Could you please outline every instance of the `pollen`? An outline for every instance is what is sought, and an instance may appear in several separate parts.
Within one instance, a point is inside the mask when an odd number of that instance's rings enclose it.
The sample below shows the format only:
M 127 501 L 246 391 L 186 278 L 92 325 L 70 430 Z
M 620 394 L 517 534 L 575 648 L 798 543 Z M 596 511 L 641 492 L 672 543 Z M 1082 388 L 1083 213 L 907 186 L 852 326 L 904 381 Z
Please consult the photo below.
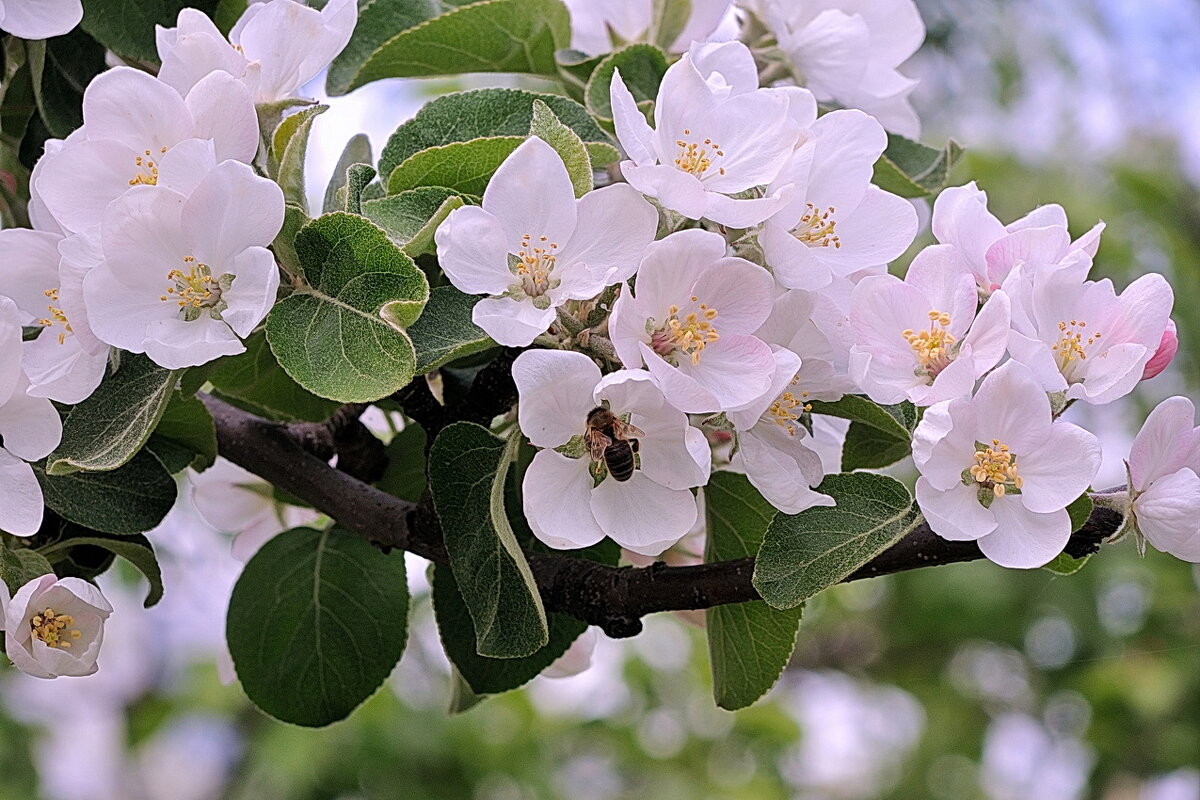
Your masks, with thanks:
M 936 310 L 928 311 L 929 326 L 927 330 L 916 331 L 909 329 L 902 331 L 902 335 L 910 346 L 918 362 L 918 374 L 933 378 L 953 361 L 952 349 L 957 339 L 948 329 L 952 319 L 948 313 Z
M 722 148 L 710 138 L 701 139 L 692 137 L 691 129 L 684 129 L 682 137 L 675 141 L 678 150 L 674 163 L 677 168 L 694 176 L 700 178 L 714 166 L 714 159 L 723 158 L 725 154 Z M 716 172 L 720 175 L 725 175 L 725 168 L 717 165 Z
M 159 163 L 155 161 L 151 150 L 147 149 L 140 155 L 135 158 L 135 165 L 137 169 L 133 178 L 128 181 L 130 186 L 144 185 L 157 186 L 159 175 Z M 160 150 L 160 154 L 166 153 L 168 148 L 163 146 Z
M 719 340 L 719 334 L 714 324 L 718 311 L 704 303 L 700 303 L 694 309 L 683 313 L 678 305 L 672 305 L 668 308 L 666 321 L 651 334 L 651 347 L 661 355 L 671 355 L 681 353 L 689 357 L 693 365 L 699 365 L 703 350 L 710 344 Z M 692 296 L 691 301 L 696 302 L 698 298 Z
M 786 430 L 789 436 L 795 436 L 799 418 L 801 414 L 812 410 L 812 404 L 805 402 L 809 395 L 808 391 L 796 392 L 790 389 L 780 394 L 778 398 L 769 406 L 763 416 Z M 790 385 L 794 386 L 798 381 L 793 377 Z
M 841 245 L 840 238 L 836 232 L 836 208 L 831 206 L 823 211 L 819 209 L 811 203 L 807 203 L 805 212 L 797 225 L 791 232 L 793 236 L 803 243 L 811 247 L 831 247 L 838 249 Z
M 81 632 L 73 627 L 75 623 L 72 616 L 56 612 L 53 608 L 47 607 L 39 614 L 35 614 L 30 621 L 32 636 L 52 648 L 67 649 L 72 648 L 72 641 L 81 638 Z
M 1017 459 L 1006 444 L 994 438 L 988 446 L 977 442 L 977 449 L 974 455 L 974 464 L 968 468 L 967 472 L 972 480 L 982 488 L 991 490 L 995 498 L 1003 498 L 1010 488 L 1020 491 L 1025 483 L 1018 472 Z
M 48 315 L 37 320 L 38 325 L 48 328 L 58 325 L 62 325 L 62 330 L 56 335 L 60 345 L 64 344 L 67 335 L 73 332 L 67 317 L 60 307 L 55 304 L 59 302 L 59 289 L 57 288 L 47 289 L 42 293 L 52 302 L 47 305 Z
M 559 244 L 549 241 L 546 235 L 538 236 L 535 244 L 532 234 L 525 233 L 522 238 L 520 246 L 511 267 L 512 271 L 520 278 L 520 285 L 526 295 L 532 298 L 540 297 L 559 284 L 551 278 L 556 266 Z
M 212 275 L 211 269 L 205 264 L 196 262 L 194 257 L 189 256 L 182 259 L 186 269 L 172 268 L 166 276 L 169 283 L 166 293 L 160 296 L 160 300 L 174 302 L 182 309 L 190 308 L 194 309 L 211 308 L 217 305 L 221 298 L 221 289 L 219 283 Z
M 1068 321 L 1060 321 L 1057 326 L 1061 337 L 1050 347 L 1060 370 L 1065 375 L 1072 371 L 1077 363 L 1086 360 L 1088 356 L 1088 349 L 1102 338 L 1101 332 L 1088 332 L 1086 321 L 1073 319 Z

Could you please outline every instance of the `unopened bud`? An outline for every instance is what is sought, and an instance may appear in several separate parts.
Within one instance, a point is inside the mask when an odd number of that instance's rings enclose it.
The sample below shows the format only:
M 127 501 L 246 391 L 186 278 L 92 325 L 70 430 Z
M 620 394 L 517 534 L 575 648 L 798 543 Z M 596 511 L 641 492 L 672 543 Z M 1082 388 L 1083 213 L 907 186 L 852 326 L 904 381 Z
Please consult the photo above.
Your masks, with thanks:
M 1158 349 L 1145 366 L 1141 380 L 1148 380 L 1160 374 L 1170 363 L 1178 351 L 1179 344 L 1174 320 L 1169 320 L 1162 336 Z

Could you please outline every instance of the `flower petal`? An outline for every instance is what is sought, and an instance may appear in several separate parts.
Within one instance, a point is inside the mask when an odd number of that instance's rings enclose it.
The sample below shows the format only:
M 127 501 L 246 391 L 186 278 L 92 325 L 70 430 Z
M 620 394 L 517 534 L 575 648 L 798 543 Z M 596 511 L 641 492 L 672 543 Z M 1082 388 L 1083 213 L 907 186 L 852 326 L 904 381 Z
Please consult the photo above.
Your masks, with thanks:
M 22 379 L 12 397 L 0 407 L 0 436 L 5 450 L 27 461 L 36 461 L 50 454 L 60 444 L 62 433 L 61 418 L 49 399 L 30 396 L 25 392 L 29 381 Z
M 942 538 L 952 541 L 969 541 L 978 540 L 991 534 L 996 528 L 998 523 L 992 511 L 983 507 L 978 500 L 978 488 L 959 483 L 945 490 L 935 489 L 924 476 L 916 481 L 916 500 L 931 529 Z
M 1147 490 L 1134 501 L 1134 514 L 1139 529 L 1157 549 L 1193 563 L 1200 563 L 1200 478 L 1193 470 L 1185 468 L 1156 479 Z
M 229 306 L 222 312 L 222 318 L 237 335 L 245 339 L 265 317 L 275 302 L 280 279 L 274 256 L 264 247 L 249 247 L 236 254 L 224 269 L 235 275 L 232 285 L 222 296 Z
M 519 394 L 518 419 L 522 432 L 536 447 L 553 448 L 566 444 L 573 436 L 584 433 L 587 415 L 597 405 L 592 393 L 601 378 L 600 370 L 592 360 L 581 353 L 571 351 L 531 350 L 520 354 L 513 363 L 512 375 Z
M 1163 401 L 1150 412 L 1132 444 L 1128 461 L 1134 489 L 1143 490 L 1153 481 L 1188 465 L 1200 454 L 1200 428 L 1195 428 L 1195 407 L 1190 399 L 1180 396 L 1175 396 Z
M 1102 451 L 1099 441 L 1093 434 L 1072 424 L 1060 421 L 1053 423 L 1039 448 L 1026 452 L 1017 453 L 1017 467 L 1025 483 L 1020 496 L 1025 507 L 1037 513 L 1048 513 L 1066 507 L 1083 493 L 1094 479 L 1100 467 Z
M 694 526 L 698 513 L 695 498 L 688 489 L 670 489 L 655 482 L 640 471 L 635 471 L 628 481 L 619 482 L 609 477 L 591 491 L 590 505 L 592 514 L 602 530 L 621 546 L 641 555 L 655 556 L 678 541 Z
M 995 501 L 991 508 L 997 523 L 995 531 L 979 540 L 978 545 L 985 556 L 998 565 L 1010 568 L 1029 569 L 1044 566 L 1062 552 L 1071 536 L 1070 516 L 1065 509 L 1049 513 L 1038 513 L 1030 511 L 1014 497 L 1005 497 Z
M 573 549 L 591 546 L 604 538 L 605 532 L 594 517 L 591 508 L 592 481 L 587 459 L 571 459 L 552 450 L 542 450 L 535 455 L 525 474 L 523 482 L 523 509 L 531 529 L 540 541 L 555 549 Z
M 234 161 L 224 161 L 205 176 L 185 203 L 182 213 L 182 231 L 194 256 L 212 268 L 215 275 L 230 271 L 229 264 L 236 256 L 250 247 L 265 247 L 271 244 L 282 227 L 284 216 L 284 199 L 282 191 L 275 182 L 256 176 L 250 166 Z
M 482 208 L 499 220 L 509 252 L 516 252 L 524 236 L 532 237 L 532 247 L 548 247 L 551 242 L 561 247 L 568 242 L 576 227 L 576 203 L 572 184 L 562 159 L 550 145 L 534 135 L 521 144 L 503 163 L 489 181 L 483 196 Z M 539 237 L 547 237 L 544 244 L 538 244 Z
M 259 124 L 250 90 L 239 80 L 226 72 L 216 71 L 199 81 L 188 93 L 185 102 L 187 109 L 194 121 L 194 126 L 187 136 L 213 140 L 217 161 L 228 159 L 248 163 L 253 160 L 259 145 Z
M 435 232 L 439 264 L 453 285 L 467 294 L 501 295 L 515 279 L 508 267 L 508 246 L 504 231 L 498 218 L 477 206 L 464 206 L 451 212 Z
M 144 345 L 146 354 L 157 364 L 168 369 L 180 369 L 206 363 L 222 356 L 238 354 L 245 351 L 245 347 L 226 323 L 206 314 L 195 320 L 189 321 L 180 318 L 156 319 L 146 324 Z
M 628 280 L 636 271 L 646 247 L 655 239 L 659 219 L 657 210 L 633 187 L 623 184 L 617 184 L 586 193 L 577 202 L 577 224 L 575 232 L 559 257 L 561 267 L 584 267 L 601 287 Z
M 20 536 L 32 536 L 38 532 L 43 518 L 43 495 L 33 470 L 27 463 L 0 447 L 0 496 L 4 496 L 4 502 L 0 504 L 0 529 L 10 534 Z M 11 659 L 13 653 L 10 648 L 9 653 Z
M 509 297 L 483 298 L 475 304 L 472 314 L 473 322 L 481 328 L 499 344 L 512 347 L 524 347 L 530 345 L 536 337 L 546 332 L 557 315 L 553 307 L 543 310 L 536 308 L 529 300 L 516 300 Z

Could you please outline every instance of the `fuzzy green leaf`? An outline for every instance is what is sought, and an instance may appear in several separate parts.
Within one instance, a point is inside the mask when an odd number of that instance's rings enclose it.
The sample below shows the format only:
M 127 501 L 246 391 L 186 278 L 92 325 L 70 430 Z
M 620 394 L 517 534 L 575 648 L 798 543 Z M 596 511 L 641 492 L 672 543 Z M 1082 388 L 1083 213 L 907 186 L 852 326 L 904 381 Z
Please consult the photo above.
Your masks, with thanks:
M 126 537 L 94 536 L 77 536 L 66 539 L 54 545 L 55 550 L 82 546 L 99 547 L 127 560 L 144 575 L 149 583 L 149 588 L 143 607 L 149 608 L 157 604 L 163 596 L 164 588 L 160 567 L 152 545 L 146 537 L 139 535 Z
M 261 416 L 276 420 L 293 421 L 319 421 L 327 419 L 340 404 L 310 393 L 294 381 L 282 368 L 268 345 L 265 332 L 258 331 L 245 341 L 246 353 L 219 359 L 209 377 L 218 395 Z
M 439 0 L 373 0 L 367 3 L 360 3 L 357 23 L 348 44 L 329 66 L 326 81 L 326 92 L 330 95 L 346 94 L 355 75 L 365 62 L 392 37 L 442 13 L 443 8 Z
M 852 423 L 843 446 L 842 467 L 844 471 L 882 468 L 898 461 L 911 453 L 911 435 L 918 418 L 916 407 L 907 402 L 891 406 L 881 406 L 860 395 L 847 395 L 837 402 L 831 403 L 816 401 L 812 403 L 813 413 L 850 419 Z
M 907 198 L 914 198 L 935 195 L 947 186 L 951 171 L 964 152 L 955 140 L 949 140 L 943 148 L 935 149 L 889 132 L 887 149 L 875 164 L 873 182 L 883 189 Z
M 659 86 L 668 66 L 667 56 L 661 49 L 649 44 L 634 44 L 611 54 L 601 61 L 592 72 L 585 89 L 586 106 L 593 115 L 610 123 L 613 116 L 610 94 L 612 76 L 615 70 L 619 70 L 622 78 L 634 99 L 639 103 L 656 101 Z
M 462 195 L 444 187 L 421 187 L 363 203 L 361 213 L 385 231 L 391 239 L 413 258 L 435 251 L 434 236 L 437 227 L 455 209 L 463 206 L 465 202 Z
M 0 546 L 0 580 L 6 585 L 10 595 L 14 594 L 27 583 L 43 575 L 54 573 L 53 567 L 46 558 L 39 553 L 31 549 L 21 548 L 11 550 L 4 546 Z
M 324 105 L 314 105 L 306 107 L 282 120 L 272 135 L 270 152 L 271 176 L 280 186 L 283 191 L 286 202 L 303 210 L 307 209 L 305 173 L 305 161 L 309 136 L 315 118 L 330 108 Z
M 480 298 L 466 294 L 451 286 L 442 286 L 433 290 L 425 313 L 409 330 L 417 355 L 416 374 L 424 374 L 450 362 L 495 346 L 495 342 L 472 321 L 472 310 Z
M 143 450 L 118 469 L 105 472 L 76 472 L 65 475 L 47 475 L 41 463 L 32 465 L 43 492 L 45 505 L 65 519 L 90 529 L 116 535 L 129 535 L 150 530 L 159 524 L 175 503 L 177 490 L 175 481 L 155 456 Z
M 481 138 L 428 148 L 408 157 L 391 172 L 387 182 L 387 194 L 392 195 L 419 187 L 442 187 L 461 193 L 482 195 L 488 181 L 504 161 L 524 140 L 523 136 Z
M 213 465 L 217 455 L 217 444 L 215 426 L 211 415 L 201 401 L 193 395 L 189 395 L 176 391 L 172 396 L 154 432 L 155 438 L 165 440 L 182 448 L 191 455 L 190 464 L 198 471 L 202 471 Z
M 370 141 L 366 134 L 360 133 L 352 137 L 347 143 L 334 169 L 324 194 L 322 212 L 327 213 L 340 210 L 347 210 L 344 201 L 339 201 L 339 192 L 344 192 L 347 186 L 347 170 L 354 164 L 371 164 L 373 161 Z
M 560 121 L 546 104 L 539 100 L 534 102 L 534 110 L 529 135 L 538 137 L 550 144 L 563 161 L 571 181 L 576 198 L 581 197 L 593 188 L 592 165 L 585 146 L 580 137 Z
M 196 8 L 211 17 L 218 6 L 217 0 L 83 0 L 84 15 L 81 27 L 98 41 L 121 56 L 153 64 L 159 62 L 155 41 L 155 24 L 174 28 L 180 10 L 186 7 Z

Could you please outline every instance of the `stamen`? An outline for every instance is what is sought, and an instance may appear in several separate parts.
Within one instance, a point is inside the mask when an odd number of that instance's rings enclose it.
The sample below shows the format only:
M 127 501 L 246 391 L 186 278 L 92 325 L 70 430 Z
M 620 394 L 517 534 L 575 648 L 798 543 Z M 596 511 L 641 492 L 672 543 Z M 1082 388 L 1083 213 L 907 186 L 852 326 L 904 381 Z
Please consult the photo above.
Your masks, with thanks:
M 197 262 L 193 256 L 182 258 L 188 270 L 172 269 L 167 274 L 167 280 L 173 283 L 166 288 L 166 293 L 160 296 L 160 301 L 173 301 L 181 308 L 201 309 L 214 307 L 220 302 L 222 291 L 218 281 L 212 276 L 211 269 L 205 264 Z
M 823 213 L 811 203 L 806 203 L 806 212 L 800 219 L 799 223 L 791 231 L 792 235 L 804 244 L 814 247 L 829 247 L 840 248 L 840 238 L 836 233 L 835 207 L 830 206 Z
M 147 149 L 140 155 L 135 158 L 135 164 L 138 169 L 133 178 L 128 181 L 130 186 L 143 185 L 157 185 L 159 174 L 159 164 L 153 160 L 151 151 Z M 160 150 L 160 154 L 165 154 L 168 148 L 164 146 Z
M 1059 321 L 1058 328 L 1061 337 L 1050 347 L 1060 370 L 1070 381 L 1077 362 L 1087 360 L 1087 349 L 1102 338 L 1102 333 L 1096 332 L 1092 333 L 1085 338 L 1087 323 L 1082 320 Z
M 552 274 L 556 265 L 558 244 L 554 242 L 548 242 L 548 237 L 544 235 L 538 236 L 538 241 L 542 246 L 533 246 L 533 235 L 526 233 L 523 237 L 511 270 L 520 278 L 519 288 L 530 298 L 537 298 L 559 285 L 559 281 L 552 280 Z
M 966 475 L 983 489 L 990 489 L 996 499 L 1006 495 L 1010 487 L 1018 491 L 1023 488 L 1024 482 L 1018 471 L 1016 456 L 1009 451 L 1009 446 L 994 438 L 989 446 L 977 442 L 977 449 L 974 455 L 974 464 L 966 470 Z
M 49 316 L 37 320 L 38 325 L 49 328 L 57 324 L 63 325 L 63 330 L 58 333 L 57 338 L 60 345 L 64 344 L 67 335 L 73 332 L 67 317 L 60 307 L 55 305 L 59 300 L 58 287 L 43 291 L 43 294 L 53 302 L 47 306 Z
M 780 394 L 763 415 L 762 419 L 770 420 L 782 427 L 788 432 L 789 436 L 795 436 L 800 414 L 812 411 L 812 405 L 804 401 L 810 394 L 806 391 L 800 392 L 798 397 L 793 391 L 789 389 Z M 794 377 L 788 385 L 795 386 L 798 379 Z
M 43 642 L 51 648 L 70 649 L 72 645 L 67 639 L 79 639 L 82 635 L 80 631 L 72 627 L 75 623 L 72 616 L 58 613 L 52 608 L 46 607 L 41 614 L 35 614 L 30 621 L 30 626 L 33 637 Z
M 714 158 L 723 158 L 725 154 L 722 148 L 710 138 L 705 138 L 701 142 L 691 141 L 691 129 L 684 129 L 682 138 L 676 140 L 675 144 L 679 149 L 677 156 L 674 160 L 676 167 L 700 179 L 714 164 Z M 717 171 L 719 175 L 725 175 L 725 168 L 718 166 Z
M 668 308 L 666 321 L 651 332 L 651 347 L 661 355 L 673 357 L 673 353 L 680 352 L 690 357 L 692 365 L 699 365 L 702 352 L 707 345 L 719 340 L 719 334 L 713 323 L 718 314 L 718 310 L 700 302 L 697 309 L 683 314 L 682 319 L 679 306 L 673 304 Z M 692 296 L 691 301 L 696 302 L 699 298 Z
M 918 362 L 917 374 L 932 379 L 953 361 L 952 347 L 957 339 L 948 330 L 951 320 L 949 313 L 932 310 L 927 313 L 930 321 L 929 329 L 915 332 L 911 329 L 902 330 L 902 335 L 911 347 Z

